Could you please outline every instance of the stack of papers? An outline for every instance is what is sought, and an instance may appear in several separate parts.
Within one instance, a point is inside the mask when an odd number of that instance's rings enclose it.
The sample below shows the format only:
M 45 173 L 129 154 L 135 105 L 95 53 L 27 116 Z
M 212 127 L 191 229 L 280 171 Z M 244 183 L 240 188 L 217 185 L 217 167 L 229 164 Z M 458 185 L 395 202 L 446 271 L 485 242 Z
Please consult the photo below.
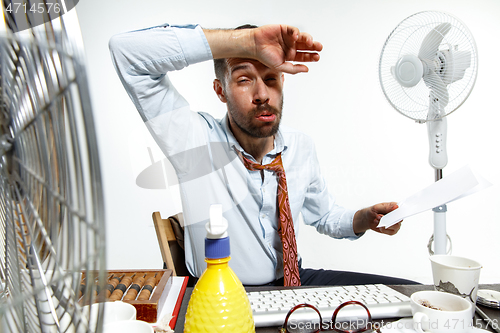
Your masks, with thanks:
M 491 186 L 491 183 L 473 172 L 470 167 L 466 166 L 434 183 L 426 188 L 398 203 L 399 208 L 383 216 L 378 226 L 387 228 L 399 222 L 405 218 L 440 206 L 472 194 Z

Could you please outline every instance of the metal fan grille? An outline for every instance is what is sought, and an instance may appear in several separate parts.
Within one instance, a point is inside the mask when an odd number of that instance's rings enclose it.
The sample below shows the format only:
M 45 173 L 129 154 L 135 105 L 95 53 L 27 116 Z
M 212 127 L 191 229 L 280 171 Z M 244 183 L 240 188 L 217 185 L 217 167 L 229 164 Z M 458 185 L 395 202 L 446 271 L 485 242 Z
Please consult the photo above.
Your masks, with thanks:
M 2 96 L 0 134 L 2 138 L 0 169 L 0 271 L 4 289 L 0 296 L 0 331 L 25 332 L 94 332 L 102 325 L 100 317 L 93 313 L 89 316 L 81 305 L 95 303 L 98 286 L 105 287 L 104 214 L 97 149 L 83 58 L 82 45 L 76 14 L 72 11 L 48 23 L 17 34 L 10 33 L 8 27 L 0 40 L 1 61 L 0 66 Z M 85 288 L 81 288 L 81 273 L 86 275 Z M 102 314 L 102 306 L 98 306 L 97 314 Z
M 471 63 L 462 79 L 448 85 L 449 103 L 443 110 L 443 117 L 454 111 L 466 100 L 474 85 L 477 73 L 477 54 L 475 42 L 471 34 L 465 25 L 453 16 L 440 12 L 420 12 L 409 17 L 400 23 L 391 33 L 384 44 L 379 63 L 379 77 L 382 89 L 389 103 L 398 111 L 409 118 L 422 122 L 426 122 L 429 109 L 429 89 L 422 79 L 416 86 L 409 88 L 401 86 L 391 74 L 391 69 L 402 56 L 409 54 L 417 55 L 423 40 L 431 30 L 441 23 L 448 22 L 452 25 L 451 29 L 444 37 L 439 49 L 446 50 L 452 48 L 456 51 L 471 51 Z

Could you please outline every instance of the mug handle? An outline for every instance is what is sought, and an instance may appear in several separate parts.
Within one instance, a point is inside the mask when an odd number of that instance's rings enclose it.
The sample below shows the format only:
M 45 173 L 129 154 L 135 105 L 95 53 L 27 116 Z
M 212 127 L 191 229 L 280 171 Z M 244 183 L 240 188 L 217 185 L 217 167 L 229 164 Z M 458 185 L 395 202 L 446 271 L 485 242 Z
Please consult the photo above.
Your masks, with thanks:
M 422 321 L 424 320 L 429 321 L 429 317 L 424 313 L 420 312 L 418 312 L 413 315 L 414 328 L 417 332 L 421 333 L 425 333 L 426 331 L 425 332 L 422 328 Z

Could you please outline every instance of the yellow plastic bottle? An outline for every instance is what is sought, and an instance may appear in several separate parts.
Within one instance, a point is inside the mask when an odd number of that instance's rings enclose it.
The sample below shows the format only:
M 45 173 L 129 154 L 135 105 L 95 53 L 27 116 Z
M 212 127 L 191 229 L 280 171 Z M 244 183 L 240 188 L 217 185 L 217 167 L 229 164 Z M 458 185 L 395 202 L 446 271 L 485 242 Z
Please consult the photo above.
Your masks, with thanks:
M 251 307 L 243 285 L 228 264 L 230 259 L 229 238 L 227 234 L 227 222 L 222 216 L 222 205 L 211 205 L 210 210 L 210 221 L 206 224 L 207 234 L 205 241 L 205 254 L 207 267 L 195 286 L 191 296 L 185 318 L 184 333 L 194 332 L 236 332 L 240 333 L 255 332 L 255 327 Z

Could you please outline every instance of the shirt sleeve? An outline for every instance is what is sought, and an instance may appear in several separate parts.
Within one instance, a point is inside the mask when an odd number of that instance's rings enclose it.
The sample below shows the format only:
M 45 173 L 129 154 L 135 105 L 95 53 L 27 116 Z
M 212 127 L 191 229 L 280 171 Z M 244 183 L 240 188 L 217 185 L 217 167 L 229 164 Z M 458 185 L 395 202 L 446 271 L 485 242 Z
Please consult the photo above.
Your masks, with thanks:
M 328 191 L 328 187 L 325 180 L 321 174 L 314 144 L 312 143 L 310 163 L 311 181 L 307 189 L 303 206 L 301 212 L 305 223 L 315 227 L 319 233 L 325 234 L 335 238 L 345 238 L 353 240 L 359 238 L 362 234 L 358 235 L 353 232 L 353 218 L 356 210 L 347 209 L 337 204 L 333 195 Z
M 156 142 L 178 171 L 187 172 L 196 166 L 197 161 L 190 159 L 186 153 L 206 145 L 206 121 L 199 113 L 191 111 L 189 104 L 178 92 L 168 78 L 168 72 L 180 70 L 192 64 L 212 59 L 212 54 L 207 40 L 201 27 L 197 25 L 173 26 L 166 24 L 160 26 L 119 34 L 112 37 L 109 42 L 109 47 L 114 66 L 123 85 Z

